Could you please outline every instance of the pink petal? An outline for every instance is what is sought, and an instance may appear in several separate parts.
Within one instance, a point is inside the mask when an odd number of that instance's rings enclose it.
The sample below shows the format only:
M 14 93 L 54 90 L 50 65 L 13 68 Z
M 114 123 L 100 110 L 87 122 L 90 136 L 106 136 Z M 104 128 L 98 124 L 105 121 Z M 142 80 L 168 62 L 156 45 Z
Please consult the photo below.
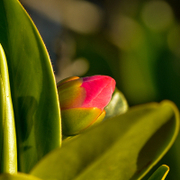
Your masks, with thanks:
M 83 82 L 81 86 L 81 87 L 85 88 L 86 92 L 86 97 L 82 105 L 82 107 L 96 107 L 102 110 L 104 109 L 104 108 L 109 102 L 110 101 L 115 88 L 115 84 L 116 84 L 114 79 L 108 76 L 98 75 L 94 76 L 88 77 L 83 78 Z

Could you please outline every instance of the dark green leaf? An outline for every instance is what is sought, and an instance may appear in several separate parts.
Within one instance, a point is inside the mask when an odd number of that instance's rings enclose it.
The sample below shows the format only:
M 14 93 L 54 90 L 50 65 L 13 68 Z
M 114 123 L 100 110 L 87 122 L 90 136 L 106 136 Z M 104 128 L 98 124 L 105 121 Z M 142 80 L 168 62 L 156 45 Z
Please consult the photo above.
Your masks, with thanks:
M 61 131 L 60 112 L 58 99 L 55 80 L 49 57 L 41 38 L 36 28 L 18 0 L 0 0 L 0 41 L 6 53 L 9 72 L 12 95 L 18 139 L 19 165 L 19 171 L 28 172 L 43 156 L 52 150 L 60 146 L 61 140 Z
M 169 101 L 165 101 L 159 104 L 155 103 L 147 104 L 131 108 L 128 112 L 105 121 L 94 127 L 93 127 L 77 137 L 69 141 L 65 142 L 63 147 L 52 152 L 43 159 L 35 166 L 31 172 L 31 174 L 44 179 L 58 179 L 69 180 L 73 179 L 80 180 L 101 180 L 99 179 L 108 180 L 134 180 L 141 179 L 162 157 L 166 153 L 173 143 L 178 133 L 179 127 L 179 113 L 175 105 Z

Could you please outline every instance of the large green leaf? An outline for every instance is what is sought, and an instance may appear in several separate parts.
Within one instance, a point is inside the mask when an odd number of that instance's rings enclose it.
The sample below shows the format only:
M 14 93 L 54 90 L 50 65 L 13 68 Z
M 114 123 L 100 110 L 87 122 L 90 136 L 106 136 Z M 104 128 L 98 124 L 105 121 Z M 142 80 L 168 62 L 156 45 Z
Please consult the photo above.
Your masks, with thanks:
M 27 174 L 22 173 L 12 174 L 4 174 L 6 173 L 0 175 L 0 180 L 42 180 L 38 178 Z
M 166 177 L 169 171 L 169 167 L 167 165 L 163 165 L 159 167 L 152 175 L 148 180 L 164 180 Z
M 11 89 L 12 93 L 12 97 L 15 115 L 15 121 L 16 121 L 19 158 L 19 171 L 28 172 L 32 167 L 35 164 L 46 154 L 50 151 L 60 146 L 61 140 L 61 128 L 59 104 L 55 80 L 49 57 L 41 38 L 35 26 L 21 5 L 18 0 L 0 0 L 0 42 L 4 48 L 6 54 L 9 71 Z
M 52 152 L 43 159 L 35 166 L 31 172 L 31 174 L 44 179 L 59 179 L 68 180 L 72 179 L 81 180 L 97 180 L 101 179 L 122 180 L 129 180 L 127 179 L 136 180 L 142 178 L 162 157 L 166 153 L 173 143 L 178 133 L 179 127 L 179 113 L 175 105 L 169 101 L 165 101 L 159 104 L 153 103 L 130 108 L 128 112 L 105 121 L 98 125 L 88 130 L 84 133 L 73 139 L 64 143 L 62 147 Z
M 9 173 L 13 173 L 17 172 L 17 156 L 16 137 L 15 126 L 14 117 L 14 113 L 12 103 L 10 88 L 9 79 L 8 69 L 6 59 L 3 48 L 2 47 L 0 43 L 0 153 L 0 171 L 2 172 Z

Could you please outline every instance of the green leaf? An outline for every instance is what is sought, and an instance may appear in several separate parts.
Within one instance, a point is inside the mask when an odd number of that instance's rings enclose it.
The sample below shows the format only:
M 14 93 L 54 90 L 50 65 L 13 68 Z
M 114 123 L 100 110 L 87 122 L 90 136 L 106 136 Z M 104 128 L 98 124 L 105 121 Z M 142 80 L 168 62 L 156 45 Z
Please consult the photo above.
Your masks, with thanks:
M 42 180 L 38 178 L 30 175 L 21 173 L 16 173 L 18 174 L 1 174 L 0 176 L 0 180 Z
M 164 180 L 166 177 L 169 171 L 169 167 L 167 165 L 163 165 L 159 167 L 152 175 L 148 180 Z
M 141 179 L 162 157 L 166 153 L 173 143 L 178 133 L 179 127 L 179 113 L 175 105 L 169 101 L 165 101 L 159 104 L 157 103 L 152 103 L 131 108 L 128 112 L 105 121 L 94 127 L 88 130 L 84 133 L 71 140 L 64 143 L 62 147 L 50 153 L 37 164 L 30 173 L 38 177 L 45 179 L 59 179 L 68 180 L 72 179 L 81 180 L 97 180 L 101 179 L 122 180 L 127 180 L 129 179 L 134 180 Z
M 18 0 L 0 0 L 0 41 L 6 53 L 9 72 L 12 95 L 15 117 L 17 131 L 18 149 L 18 155 L 19 159 L 18 163 L 19 171 L 27 172 L 46 154 L 52 150 L 60 146 L 61 142 L 61 132 L 60 111 L 58 98 L 55 80 L 50 60 L 48 54 L 41 38 L 37 30 L 32 21 L 23 8 Z
M 119 115 L 125 113 L 128 109 L 128 105 L 127 101 L 122 93 L 116 88 L 112 96 L 112 98 L 109 104 L 108 105 L 105 109 L 106 113 L 105 119 Z
M 9 80 L 9 76 L 5 53 L 0 43 L 0 153 L 1 151 L 0 164 L 1 168 L 0 171 L 6 173 L 16 173 L 17 171 L 17 156 L 16 137 L 14 116 L 14 114 L 11 96 Z

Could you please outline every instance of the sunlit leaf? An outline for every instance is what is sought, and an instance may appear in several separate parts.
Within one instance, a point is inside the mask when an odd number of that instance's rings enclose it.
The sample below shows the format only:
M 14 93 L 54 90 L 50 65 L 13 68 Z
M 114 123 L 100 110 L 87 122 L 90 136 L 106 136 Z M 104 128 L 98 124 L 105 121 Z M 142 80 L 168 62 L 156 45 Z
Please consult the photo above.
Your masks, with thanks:
M 18 166 L 20 171 L 27 172 L 46 154 L 52 150 L 60 146 L 61 140 L 61 128 L 59 104 L 54 76 L 49 57 L 41 38 L 36 28 L 24 9 L 23 8 L 18 0 L 0 0 L 0 41 L 6 53 L 9 72 L 12 95 L 17 131 L 19 163 Z
M 16 173 L 18 174 L 1 174 L 0 176 L 0 180 L 42 180 L 38 178 L 30 175 L 21 173 Z
M 17 156 L 16 137 L 14 116 L 14 114 L 11 96 L 9 80 L 9 76 L 7 64 L 6 59 L 3 48 L 2 47 L 0 43 L 0 153 L 1 151 L 0 156 L 1 156 L 0 161 L 0 170 L 1 172 L 10 173 L 15 173 L 17 170 Z
M 167 165 L 163 165 L 159 167 L 152 175 L 148 180 L 164 180 L 166 177 L 169 171 L 169 167 Z
M 127 180 L 129 179 L 134 180 L 141 179 L 162 157 L 166 153 L 173 143 L 178 133 L 179 127 L 179 113 L 175 105 L 169 101 L 165 101 L 161 103 L 153 103 L 130 108 L 127 113 L 115 117 L 105 121 L 94 127 L 86 131 L 86 132 L 71 140 L 66 142 L 61 148 L 52 152 L 43 159 L 35 166 L 31 172 L 31 174 L 44 179 L 58 179 L 69 180 L 73 179 L 80 180 L 97 180 L 101 179 L 122 180 Z

